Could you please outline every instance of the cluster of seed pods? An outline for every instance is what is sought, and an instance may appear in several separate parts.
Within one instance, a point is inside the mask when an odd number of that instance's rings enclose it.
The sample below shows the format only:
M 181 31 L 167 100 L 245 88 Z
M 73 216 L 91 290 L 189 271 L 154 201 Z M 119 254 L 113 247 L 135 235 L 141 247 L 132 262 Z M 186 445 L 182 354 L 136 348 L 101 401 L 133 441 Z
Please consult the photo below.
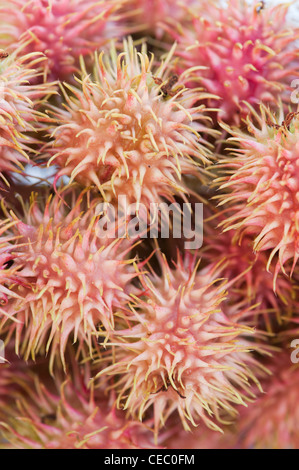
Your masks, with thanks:
M 43 449 L 112 449 L 293 448 L 299 447 L 297 367 L 296 343 L 299 318 L 299 115 L 295 85 L 299 81 L 299 29 L 290 23 L 290 6 L 283 3 L 272 7 L 271 1 L 133 0 L 32 0 L 24 4 L 21 0 L 0 1 L 0 382 L 0 448 Z

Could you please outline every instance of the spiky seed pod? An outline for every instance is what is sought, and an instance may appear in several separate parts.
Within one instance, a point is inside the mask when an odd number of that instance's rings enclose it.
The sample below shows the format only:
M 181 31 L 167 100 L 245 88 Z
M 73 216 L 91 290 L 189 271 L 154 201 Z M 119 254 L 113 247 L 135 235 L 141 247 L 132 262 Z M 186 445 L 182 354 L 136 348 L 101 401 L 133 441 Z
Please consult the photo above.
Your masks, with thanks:
M 7 310 L 7 306 L 10 299 L 19 299 L 18 293 L 12 292 L 11 287 L 13 285 L 22 285 L 22 281 L 18 276 L 18 267 L 14 266 L 13 259 L 14 258 L 13 251 L 16 241 L 16 237 L 8 234 L 8 232 L 17 222 L 9 220 L 0 221 L 0 317 L 11 317 Z M 6 358 L 1 357 L 2 352 L 0 343 L 0 361 Z
M 169 22 L 177 23 L 185 25 L 189 16 L 189 8 L 195 8 L 198 3 L 196 0 L 128 0 L 124 6 L 124 11 L 132 12 L 128 19 L 128 23 L 134 31 L 138 30 L 139 31 L 145 32 L 160 40 L 165 34 L 165 30 L 163 26 L 165 22 L 169 25 Z
M 218 117 L 228 124 L 238 124 L 249 112 L 246 101 L 256 108 L 262 103 L 274 105 L 289 87 L 292 80 L 298 73 L 296 62 L 298 52 L 295 41 L 299 34 L 299 30 L 288 27 L 286 17 L 290 4 L 281 4 L 274 7 L 269 7 L 260 2 L 248 2 L 244 0 L 231 0 L 227 10 L 220 1 L 206 3 L 204 10 L 195 11 L 192 22 L 194 26 L 186 28 L 178 27 L 176 32 L 172 25 L 167 29 L 178 43 L 177 54 L 180 59 L 177 69 L 181 70 L 189 67 L 202 66 L 207 70 L 198 70 L 198 81 L 204 85 L 208 91 L 220 97 L 221 101 L 211 101 L 209 106 L 219 108 Z M 284 98 L 289 99 L 288 92 Z
M 106 381 L 110 375 L 119 377 L 113 382 L 118 394 L 118 404 L 140 420 L 149 408 L 153 407 L 156 432 L 166 421 L 171 414 L 177 411 L 186 430 L 202 422 L 214 430 L 220 430 L 218 424 L 226 422 L 236 417 L 235 408 L 236 403 L 245 405 L 246 400 L 250 398 L 250 381 L 257 382 L 253 372 L 257 363 L 248 350 L 254 348 L 251 342 L 241 337 L 253 333 L 252 329 L 235 322 L 233 316 L 230 320 L 222 310 L 222 303 L 225 298 L 224 282 L 219 279 L 221 271 L 216 265 L 207 267 L 197 272 L 196 257 L 186 256 L 184 261 L 179 257 L 175 269 L 171 269 L 165 260 L 161 261 L 162 277 L 152 273 L 151 277 L 142 277 L 145 295 L 143 300 L 136 300 L 136 305 L 132 306 L 136 317 L 136 323 L 126 330 L 118 332 L 113 344 L 113 364 L 102 370 L 97 374 L 96 378 Z
M 225 230 L 236 229 L 239 241 L 247 233 L 254 238 L 253 250 L 257 252 L 271 250 L 267 265 L 268 270 L 273 259 L 278 254 L 274 275 L 274 286 L 280 269 L 285 272 L 284 266 L 289 259 L 292 263 L 292 271 L 299 257 L 299 207 L 298 203 L 299 187 L 298 169 L 299 161 L 298 147 L 299 137 L 299 119 L 295 114 L 294 119 L 290 120 L 292 114 L 287 116 L 282 125 L 282 109 L 278 121 L 263 107 L 261 116 L 255 116 L 258 121 L 257 127 L 249 122 L 250 136 L 238 130 L 232 131 L 234 137 L 232 139 L 240 147 L 223 163 L 230 169 L 228 176 L 221 179 L 220 191 L 222 189 L 221 204 L 228 204 L 232 214 L 223 223 Z
M 25 3 L 21 0 L 12 0 L 8 2 L 3 2 L 0 9 L 1 41 L 2 47 L 12 47 L 21 40 L 26 41 L 31 40 L 27 47 L 28 51 L 43 52 L 48 59 L 44 63 L 44 78 L 49 80 L 56 79 L 71 79 L 72 75 L 78 68 L 80 55 L 88 55 L 97 49 L 101 49 L 110 39 L 123 36 L 126 32 L 119 21 L 118 12 L 125 0 L 101 0 L 97 1 L 87 0 L 33 0 Z
M 32 132 L 36 131 L 37 121 L 41 122 L 47 119 L 38 109 L 41 99 L 54 92 L 51 83 L 46 86 L 30 83 L 40 74 L 40 66 L 44 59 L 42 54 L 34 53 L 25 54 L 24 45 L 12 54 L 0 59 L 0 122 L 1 126 L 0 135 L 0 176 L 7 183 L 5 176 L 8 173 L 18 171 L 22 168 L 22 164 L 28 161 L 28 153 L 33 151 L 29 146 L 30 143 L 35 143 L 36 139 L 27 136 L 25 132 Z
M 33 197 L 29 208 L 25 205 L 24 216 L 18 217 L 14 214 L 10 217 L 17 222 L 12 229 L 18 238 L 18 243 L 14 251 L 14 264 L 18 268 L 18 276 L 26 286 L 12 286 L 12 293 L 17 293 L 20 298 L 10 302 L 7 315 L 14 316 L 15 321 L 8 325 L 9 335 L 15 334 L 16 349 L 27 359 L 30 354 L 34 357 L 37 351 L 48 351 L 52 344 L 52 361 L 58 347 L 63 363 L 65 344 L 72 333 L 75 341 L 86 342 L 91 350 L 93 336 L 103 327 L 109 332 L 114 326 L 114 315 L 116 311 L 120 317 L 125 314 L 125 304 L 129 298 L 127 294 L 129 283 L 135 275 L 135 270 L 127 258 L 131 243 L 124 239 L 111 239 L 102 235 L 98 228 L 98 223 L 100 216 L 96 215 L 96 200 L 87 209 L 83 194 L 76 200 L 76 195 L 72 193 L 70 201 L 71 210 L 67 210 L 60 196 L 50 197 L 45 205 L 41 204 Z M 2 315 L 2 329 L 8 319 Z
M 298 364 L 292 364 L 291 359 L 292 350 L 287 350 L 277 353 L 272 363 L 268 366 L 271 371 L 272 375 L 263 381 L 263 385 L 264 393 L 260 395 L 254 404 L 250 404 L 247 409 L 242 409 L 238 427 L 238 434 L 243 437 L 241 444 L 243 448 L 284 449 L 290 448 L 297 449 L 299 445 L 298 408 L 299 372 Z
M 9 230 L 16 223 L 9 220 L 0 221 L 0 234 L 1 238 L 0 243 L 0 303 L 1 305 L 0 312 L 4 314 L 6 313 L 2 307 L 3 305 L 7 304 L 8 300 L 11 296 L 18 297 L 17 295 L 12 293 L 9 287 L 13 284 L 19 283 L 19 281 L 16 270 L 19 269 L 13 266 L 13 260 L 14 256 L 13 254 L 14 242 L 16 241 L 15 237 L 7 235 L 6 237 L 2 235 Z
M 111 404 L 111 396 L 110 401 L 104 398 L 99 394 L 87 389 L 80 376 L 73 378 L 69 376 L 65 382 L 58 378 L 52 379 L 34 374 L 28 370 L 19 370 L 13 366 L 0 372 L 0 402 L 5 405 L 2 410 L 0 427 L 4 438 L 4 443 L 0 444 L 1 448 L 38 449 L 126 449 L 157 448 L 153 441 L 153 433 L 146 424 L 126 419 L 124 412 L 117 410 Z
M 280 273 L 277 278 L 276 287 L 276 292 L 273 291 L 273 270 L 267 271 L 268 256 L 266 252 L 256 253 L 253 250 L 253 238 L 249 236 L 245 236 L 239 239 L 235 230 L 230 230 L 223 233 L 219 226 L 220 222 L 224 221 L 228 214 L 223 215 L 219 214 L 206 219 L 204 223 L 204 241 L 201 256 L 210 263 L 215 263 L 224 262 L 222 273 L 224 277 L 233 282 L 228 289 L 228 303 L 242 301 L 249 305 L 256 306 L 255 310 L 258 315 L 256 319 L 257 323 L 261 327 L 266 326 L 268 331 L 273 331 L 282 321 L 282 317 L 290 317 L 293 313 L 295 308 L 297 296 L 295 282 Z M 250 315 L 250 321 L 252 321 L 252 315 Z
M 180 175 L 198 173 L 196 160 L 205 164 L 209 152 L 200 133 L 207 132 L 206 121 L 203 105 L 193 106 L 202 96 L 198 91 L 183 89 L 175 86 L 173 90 L 162 88 L 173 78 L 169 73 L 169 63 L 171 53 L 163 64 L 154 71 L 152 66 L 153 56 L 150 61 L 143 46 L 141 54 L 134 48 L 131 40 L 124 42 L 124 52 L 117 56 L 113 47 L 111 51 L 111 58 L 107 55 L 95 56 L 95 65 L 93 79 L 84 71 L 80 89 L 68 86 L 73 95 L 70 99 L 65 91 L 66 109 L 57 109 L 56 113 L 60 123 L 54 130 L 53 153 L 50 163 L 55 163 L 60 169 L 57 174 L 57 179 L 65 175 L 85 186 L 95 185 L 107 201 L 121 195 L 127 197 L 129 203 L 144 203 L 148 208 L 151 202 L 159 202 L 162 197 L 172 199 L 173 194 L 184 193 L 185 188 Z

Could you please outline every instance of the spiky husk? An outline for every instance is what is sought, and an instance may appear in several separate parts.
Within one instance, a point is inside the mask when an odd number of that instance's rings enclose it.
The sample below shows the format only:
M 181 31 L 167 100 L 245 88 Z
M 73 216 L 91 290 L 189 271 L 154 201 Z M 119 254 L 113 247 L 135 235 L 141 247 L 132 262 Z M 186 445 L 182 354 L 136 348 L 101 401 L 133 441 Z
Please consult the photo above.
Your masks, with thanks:
M 232 154 L 230 158 L 226 159 L 224 164 L 228 169 L 228 176 L 220 179 L 221 203 L 229 207 L 232 214 L 223 223 L 225 230 L 236 229 L 237 233 L 236 237 L 240 240 L 247 234 L 254 238 L 253 251 L 258 252 L 270 250 L 267 266 L 269 270 L 272 261 L 278 254 L 274 274 L 274 287 L 280 270 L 286 272 L 284 266 L 290 260 L 292 268 L 287 271 L 291 273 L 299 258 L 298 194 L 299 182 L 297 169 L 299 162 L 298 156 L 299 126 L 299 119 L 295 116 L 289 126 L 282 125 L 283 115 L 282 109 L 277 119 L 268 111 L 262 107 L 260 116 L 256 114 L 257 127 L 248 121 L 249 135 L 237 130 L 231 131 L 234 137 L 232 139 L 239 147 Z M 274 127 L 273 123 L 278 126 L 278 130 Z
M 147 424 L 125 419 L 125 413 L 118 410 L 113 406 L 113 395 L 108 399 L 99 393 L 87 388 L 84 377 L 77 372 L 73 374 L 68 373 L 68 378 L 64 380 L 57 376 L 53 379 L 44 374 L 33 373 L 29 367 L 11 365 L 7 367 L 0 364 L 0 402 L 2 406 L 0 427 L 3 440 L 0 444 L 0 448 L 39 449 L 124 449 L 157 448 L 153 441 L 153 433 Z
M 268 331 L 272 331 L 282 324 L 282 318 L 291 317 L 297 308 L 298 296 L 295 282 L 280 273 L 276 281 L 276 291 L 273 290 L 273 269 L 267 271 L 268 256 L 266 252 L 257 253 L 253 251 L 254 239 L 250 236 L 238 237 L 238 233 L 234 229 L 223 233 L 219 224 L 229 218 L 229 213 L 208 216 L 204 224 L 204 243 L 201 252 L 203 258 L 211 263 L 223 262 L 223 276 L 232 282 L 228 289 L 228 304 L 242 302 L 246 305 L 254 307 L 257 315 L 255 319 L 257 325 L 262 328 L 266 327 Z M 251 314 L 248 321 L 253 322 Z
M 13 266 L 13 260 L 14 256 L 13 253 L 14 243 L 18 240 L 13 236 L 8 234 L 8 231 L 14 226 L 16 222 L 8 219 L 6 220 L 0 221 L 0 291 L 0 313 L 3 315 L 7 315 L 6 306 L 8 302 L 11 297 L 18 298 L 18 295 L 10 290 L 11 285 L 16 285 L 21 283 L 21 279 L 19 278 L 17 273 L 18 269 L 17 267 Z
M 188 24 L 189 14 L 189 9 L 197 7 L 199 2 L 196 0 L 128 0 L 124 6 L 124 11 L 131 13 L 128 19 L 128 24 L 132 30 L 146 33 L 158 39 L 162 39 L 165 34 L 164 23 L 169 24 L 169 22 L 179 23 L 180 25 L 184 25 Z
M 170 74 L 169 65 L 171 54 L 158 69 L 153 70 L 153 56 L 150 60 L 143 47 L 141 54 L 133 47 L 132 40 L 124 41 L 124 51 L 117 56 L 113 47 L 110 56 L 104 54 L 96 55 L 93 78 L 84 71 L 80 89 L 68 85 L 73 96 L 69 97 L 64 89 L 66 109 L 57 109 L 56 114 L 60 124 L 53 131 L 53 156 L 49 162 L 59 166 L 57 178 L 65 175 L 85 186 L 95 185 L 106 200 L 110 201 L 121 195 L 127 197 L 129 203 L 144 203 L 148 208 L 151 202 L 159 202 L 162 197 L 172 200 L 173 194 L 184 193 L 186 189 L 181 181 L 181 176 L 185 174 L 198 174 L 197 163 L 193 158 L 201 163 L 207 163 L 210 152 L 200 134 L 208 132 L 203 105 L 193 106 L 202 96 L 198 91 L 177 88 L 175 96 L 162 97 L 161 86 L 155 82 L 157 76 L 164 82 Z
M 40 68 L 44 59 L 41 53 L 25 53 L 25 47 L 21 46 L 12 54 L 5 58 L 0 59 L 0 122 L 1 126 L 0 137 L 0 177 L 7 183 L 7 175 L 12 172 L 20 171 L 22 164 L 28 162 L 30 153 L 33 153 L 33 148 L 29 145 L 36 143 L 36 139 L 33 135 L 37 128 L 43 121 L 47 121 L 47 117 L 39 111 L 40 103 L 41 99 L 54 92 L 52 84 L 45 86 L 32 83 L 40 74 Z M 31 132 L 30 137 L 26 134 Z
M 74 192 L 68 200 L 72 209 L 68 209 L 59 195 L 49 199 L 45 204 L 33 196 L 29 207 L 25 205 L 23 216 L 11 215 L 11 220 L 16 222 L 12 229 L 14 234 L 18 237 L 18 243 L 14 248 L 14 266 L 23 285 L 11 285 L 12 296 L 16 294 L 20 297 L 9 301 L 6 311 L 6 315 L 2 315 L 1 329 L 7 328 L 9 335 L 15 334 L 16 351 L 28 358 L 30 354 L 34 358 L 37 351 L 47 352 L 51 348 L 51 357 L 53 361 L 55 352 L 59 348 L 62 361 L 64 361 L 64 349 L 69 336 L 73 335 L 74 341 L 86 342 L 90 350 L 98 331 L 104 328 L 108 332 L 114 328 L 114 315 L 125 316 L 129 284 L 136 274 L 131 260 L 126 259 L 132 243 L 124 239 L 110 239 L 108 235 L 104 237 L 98 229 L 99 216 L 96 212 L 97 200 L 93 201 L 89 207 L 83 194 L 77 198 Z M 7 317 L 14 320 L 7 325 Z
M 119 20 L 118 10 L 126 0 L 101 0 L 97 1 L 87 0 L 32 0 L 25 3 L 21 0 L 11 0 L 7 2 L 2 2 L 0 10 L 1 38 L 1 46 L 12 48 L 20 41 L 30 41 L 27 47 L 28 51 L 42 52 L 47 58 L 43 65 L 45 80 L 60 79 L 71 80 L 74 72 L 78 70 L 79 60 L 80 55 L 88 56 L 97 49 L 102 49 L 112 38 L 119 37 L 126 33 Z
M 284 449 L 290 448 L 297 449 L 299 445 L 298 410 L 299 373 L 298 364 L 292 364 L 291 359 L 291 350 L 287 349 L 276 354 L 272 363 L 268 366 L 271 371 L 271 376 L 263 381 L 264 394 L 260 395 L 254 404 L 250 404 L 246 410 L 244 409 L 240 412 L 241 416 L 238 425 L 238 433 L 242 438 L 240 444 L 243 448 Z
M 187 255 L 183 261 L 179 256 L 176 268 L 171 270 L 165 259 L 160 259 L 162 272 L 161 277 L 153 273 L 148 277 L 141 277 L 144 290 L 144 298 L 136 301 L 132 308 L 136 317 L 136 324 L 125 330 L 116 332 L 116 337 L 112 340 L 113 351 L 111 359 L 115 363 L 98 373 L 97 378 L 107 381 L 110 375 L 118 376 L 112 386 L 116 388 L 118 395 L 118 405 L 127 409 L 130 414 L 141 419 L 149 408 L 153 407 L 156 433 L 172 413 L 178 412 L 185 430 L 189 430 L 191 425 L 195 426 L 200 423 L 204 423 L 213 430 L 220 430 L 218 423 L 227 423 L 236 417 L 235 404 L 245 404 L 250 397 L 250 382 L 258 383 L 253 373 L 258 365 L 249 351 L 256 348 L 252 342 L 242 336 L 254 334 L 252 329 L 237 323 L 233 317 L 229 319 L 222 310 L 222 303 L 225 298 L 225 282 L 220 280 L 221 270 L 216 265 L 207 267 L 198 272 L 196 257 Z
M 250 112 L 245 103 L 249 103 L 254 107 L 258 107 L 262 103 L 271 105 L 277 103 L 278 98 L 289 99 L 289 93 L 284 92 L 290 89 L 291 80 L 298 74 L 296 63 L 298 52 L 295 41 L 299 34 L 299 30 L 289 27 L 286 17 L 289 8 L 289 4 L 282 4 L 272 7 L 256 2 L 248 2 L 244 0 L 230 0 L 228 8 L 224 8 L 222 2 L 206 2 L 204 10 L 195 11 L 192 22 L 192 26 L 187 28 L 179 27 L 176 32 L 172 24 L 168 29 L 170 33 L 178 43 L 177 54 L 180 60 L 178 64 L 178 70 L 183 70 L 190 67 L 206 67 L 206 70 L 198 70 L 198 81 L 205 86 L 209 92 L 220 97 L 220 101 L 211 101 L 209 106 L 219 108 L 218 117 L 227 123 L 234 124 L 239 124 L 242 118 Z

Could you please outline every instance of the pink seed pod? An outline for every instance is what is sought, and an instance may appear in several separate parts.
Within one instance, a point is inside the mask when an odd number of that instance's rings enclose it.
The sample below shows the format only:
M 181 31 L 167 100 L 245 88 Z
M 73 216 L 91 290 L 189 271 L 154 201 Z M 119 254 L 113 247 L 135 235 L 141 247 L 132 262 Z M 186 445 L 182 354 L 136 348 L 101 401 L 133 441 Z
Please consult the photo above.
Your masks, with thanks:
M 143 47 L 141 53 L 136 51 L 130 39 L 124 42 L 124 51 L 117 56 L 115 50 L 111 48 L 111 56 L 103 54 L 95 57 L 95 65 L 93 78 L 84 71 L 80 88 L 67 86 L 73 96 L 69 97 L 65 92 L 66 108 L 54 110 L 60 124 L 53 130 L 53 149 L 49 149 L 53 155 L 49 162 L 56 164 L 59 168 L 56 179 L 66 175 L 70 178 L 70 182 L 75 181 L 86 187 L 95 186 L 101 193 L 104 199 L 110 202 L 119 196 L 126 196 L 129 203 L 144 203 L 147 208 L 151 202 L 159 202 L 163 197 L 173 201 L 173 195 L 185 193 L 186 189 L 181 179 L 184 174 L 201 174 L 197 165 L 207 163 L 211 153 L 202 135 L 208 132 L 203 105 L 193 106 L 201 97 L 200 91 L 184 89 L 177 76 L 169 75 L 169 63 L 172 52 L 157 70 L 152 71 L 153 56 L 151 60 Z
M 21 284 L 21 280 L 18 276 L 18 269 L 13 262 L 14 257 L 13 253 L 17 239 L 10 233 L 12 228 L 17 223 L 8 219 L 0 221 L 0 306 L 0 314 L 6 316 L 7 312 L 6 307 L 10 298 L 19 298 L 19 296 L 10 289 L 10 285 L 16 285 Z
M 280 98 L 288 100 L 291 92 L 290 86 L 293 78 L 298 77 L 298 68 L 296 63 L 298 55 L 298 49 L 295 42 L 299 35 L 299 30 L 288 25 L 286 17 L 290 4 L 285 4 L 269 7 L 262 2 L 248 2 L 244 0 L 231 0 L 227 8 L 224 8 L 222 2 L 206 2 L 204 8 L 194 12 L 192 25 L 187 28 L 170 26 L 167 30 L 177 42 L 178 46 L 176 53 L 179 58 L 178 71 L 191 67 L 198 67 L 198 79 L 196 85 L 200 82 L 209 92 L 218 96 L 220 100 L 210 100 L 209 106 L 219 108 L 218 118 L 229 124 L 239 125 L 249 112 L 246 102 L 257 109 L 261 103 L 268 105 L 275 105 Z
M 242 448 L 283 449 L 298 448 L 299 444 L 298 415 L 298 404 L 299 374 L 298 363 L 296 364 L 291 362 L 292 349 L 286 348 L 284 351 L 276 353 L 271 364 L 268 366 L 271 371 L 271 376 L 266 379 L 262 382 L 264 393 L 259 396 L 255 403 L 250 404 L 247 409 L 240 410 L 240 419 L 238 425 L 238 435 L 243 437 L 240 444 Z
M 34 0 L 25 3 L 21 0 L 12 0 L 8 2 L 3 2 L 0 9 L 1 41 L 2 46 L 13 48 L 19 41 L 30 41 L 27 47 L 28 52 L 39 52 L 44 53 L 47 59 L 44 64 L 44 80 L 71 79 L 74 72 L 78 70 L 79 60 L 80 55 L 87 56 L 94 51 L 101 49 L 113 38 L 120 37 L 127 32 L 122 25 L 118 12 L 125 0 L 101 0 L 97 1 L 87 0 Z
M 123 318 L 126 314 L 126 303 L 129 298 L 130 281 L 135 277 L 136 273 L 131 261 L 126 258 L 133 243 L 124 239 L 113 239 L 102 235 L 98 228 L 99 217 L 96 212 L 97 201 L 93 201 L 88 208 L 83 193 L 77 198 L 74 192 L 69 198 L 71 209 L 67 209 L 60 196 L 50 197 L 45 205 L 32 196 L 30 207 L 26 207 L 22 217 L 12 214 L 11 218 L 17 222 L 13 227 L 13 232 L 19 239 L 14 251 L 14 266 L 18 268 L 18 276 L 24 285 L 12 286 L 12 295 L 16 294 L 20 297 L 10 302 L 6 314 L 2 316 L 1 327 L 8 329 L 8 335 L 15 335 L 16 352 L 22 354 L 27 360 L 30 355 L 34 358 L 37 352 L 47 353 L 51 346 L 51 368 L 55 353 L 58 348 L 63 364 L 65 346 L 71 334 L 74 342 L 86 343 L 90 350 L 99 331 L 104 328 L 107 334 L 114 328 L 115 318 Z M 15 320 L 7 324 L 7 316 Z
M 235 404 L 245 405 L 250 396 L 250 382 L 258 383 L 255 374 L 258 364 L 249 351 L 259 348 L 243 336 L 253 334 L 253 329 L 237 323 L 232 315 L 228 318 L 221 307 L 226 295 L 225 286 L 219 266 L 209 265 L 197 272 L 198 263 L 195 256 L 187 255 L 183 261 L 179 255 L 177 264 L 171 269 L 164 258 L 160 259 L 162 273 L 160 277 L 153 273 L 149 276 L 141 276 L 145 295 L 132 306 L 137 321 L 128 329 L 116 332 L 112 342 L 113 348 L 113 364 L 103 369 L 95 377 L 105 384 L 111 374 L 114 378 L 113 384 L 118 394 L 118 404 L 134 417 L 141 419 L 149 410 L 153 409 L 156 433 L 165 423 L 171 414 L 178 412 L 185 430 L 190 430 L 194 426 L 204 424 L 215 431 L 220 431 L 219 424 L 231 421 L 236 417 Z
M 262 328 L 266 327 L 267 331 L 272 331 L 282 324 L 282 317 L 291 317 L 297 306 L 296 283 L 281 273 L 278 274 L 276 282 L 276 293 L 273 289 L 273 269 L 267 270 L 268 258 L 267 252 L 261 252 L 257 253 L 253 251 L 254 241 L 253 236 L 245 235 L 240 238 L 237 231 L 231 230 L 223 232 L 220 226 L 229 216 L 230 212 L 207 217 L 204 223 L 204 243 L 201 252 L 201 257 L 210 263 L 223 263 L 222 273 L 225 278 L 232 282 L 228 290 L 228 303 L 243 302 L 247 307 L 252 306 L 257 315 L 256 324 Z M 252 322 L 252 314 L 248 318 Z
M 162 39 L 165 34 L 164 24 L 174 23 L 173 24 L 178 23 L 185 26 L 188 22 L 190 9 L 198 8 L 199 0 L 128 0 L 124 6 L 124 11 L 130 13 L 127 21 L 130 28 L 135 31 L 141 31 L 158 39 Z
M 124 449 L 161 448 L 154 444 L 153 434 L 149 427 L 149 423 L 142 423 L 127 419 L 124 412 L 116 409 L 113 405 L 112 395 L 107 399 L 100 393 L 88 389 L 78 371 L 73 378 L 69 373 L 67 380 L 57 377 L 51 378 L 42 374 L 33 374 L 29 368 L 11 366 L 8 368 L 0 363 L 0 402 L 2 406 L 0 413 L 0 429 L 2 433 L 3 441 L 0 440 L 0 448 L 37 449 Z
M 54 92 L 53 85 L 49 83 L 47 86 L 35 83 L 35 79 L 39 76 L 41 65 L 45 59 L 41 53 L 26 53 L 24 44 L 11 54 L 4 54 L 3 58 L 0 58 L 0 121 L 1 125 L 0 136 L 0 178 L 8 185 L 7 176 L 13 172 L 20 172 L 24 163 L 28 162 L 30 153 L 34 153 L 30 144 L 35 144 L 37 140 L 33 135 L 43 122 L 50 120 L 47 116 L 40 112 L 41 101 L 48 95 Z
M 297 262 L 299 254 L 298 233 L 298 197 L 299 181 L 297 168 L 299 164 L 298 154 L 299 130 L 299 120 L 295 112 L 288 114 L 283 121 L 283 113 L 281 109 L 278 121 L 267 109 L 261 108 L 261 116 L 255 115 L 258 125 L 254 125 L 248 121 L 248 127 L 250 135 L 236 129 L 232 131 L 233 136 L 232 140 L 239 146 L 229 158 L 225 160 L 224 164 L 229 170 L 229 175 L 220 179 L 221 203 L 228 206 L 232 214 L 223 223 L 225 230 L 235 229 L 239 240 L 247 234 L 254 238 L 253 250 L 258 253 L 271 250 L 268 257 L 267 270 L 273 261 L 278 254 L 274 274 L 274 286 L 275 290 L 277 276 L 281 269 L 285 273 L 284 265 L 290 260 L 292 272 Z

